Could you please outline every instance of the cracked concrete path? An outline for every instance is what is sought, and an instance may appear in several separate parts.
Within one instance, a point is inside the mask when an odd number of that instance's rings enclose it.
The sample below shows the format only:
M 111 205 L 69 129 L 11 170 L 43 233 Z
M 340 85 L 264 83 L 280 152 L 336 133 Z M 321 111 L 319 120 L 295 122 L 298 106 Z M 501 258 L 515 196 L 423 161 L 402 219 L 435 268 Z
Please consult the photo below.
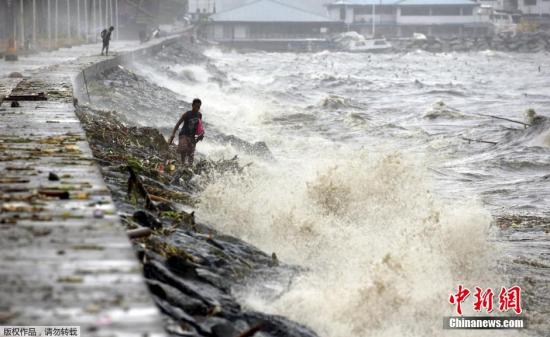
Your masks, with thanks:
M 143 281 L 141 267 L 119 221 L 112 201 L 99 170 L 95 163 L 84 132 L 74 112 L 72 81 L 81 70 L 106 59 L 96 56 L 85 56 L 69 62 L 32 70 L 21 79 L 0 78 L 0 95 L 19 95 L 45 93 L 48 101 L 19 101 L 20 107 L 11 107 L 7 100 L 0 107 L 0 325 L 66 325 L 81 326 L 82 336 L 164 336 L 161 317 Z

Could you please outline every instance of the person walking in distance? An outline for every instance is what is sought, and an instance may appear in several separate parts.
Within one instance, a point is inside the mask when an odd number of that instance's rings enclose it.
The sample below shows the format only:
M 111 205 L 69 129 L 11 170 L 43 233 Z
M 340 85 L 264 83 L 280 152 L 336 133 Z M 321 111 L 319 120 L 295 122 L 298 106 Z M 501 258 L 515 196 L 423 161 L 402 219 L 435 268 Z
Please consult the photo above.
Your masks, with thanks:
M 185 112 L 179 120 L 174 128 L 168 143 L 172 144 L 177 131 L 182 123 L 184 124 L 179 133 L 179 137 L 178 150 L 180 153 L 183 166 L 189 168 L 193 166 L 195 148 L 197 143 L 203 139 L 204 135 L 204 129 L 202 121 L 202 114 L 200 110 L 202 102 L 197 98 L 192 101 L 192 110 Z
M 114 28 L 112 25 L 109 29 L 105 29 L 101 32 L 101 36 L 103 44 L 101 55 L 103 56 L 105 50 L 105 55 L 108 56 L 110 40 L 111 40 L 111 35 L 114 30 Z

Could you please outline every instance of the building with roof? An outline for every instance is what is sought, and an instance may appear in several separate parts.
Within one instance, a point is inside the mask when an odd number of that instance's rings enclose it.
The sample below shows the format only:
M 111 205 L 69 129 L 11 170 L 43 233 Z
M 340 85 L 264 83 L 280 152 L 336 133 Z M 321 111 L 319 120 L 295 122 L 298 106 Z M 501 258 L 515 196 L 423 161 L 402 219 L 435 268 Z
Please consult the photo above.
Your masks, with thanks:
M 519 31 L 525 31 L 550 30 L 550 0 L 477 0 L 481 5 L 481 9 L 486 12 L 489 12 L 491 18 L 496 18 L 504 16 L 513 18 L 514 23 L 518 24 Z
M 448 36 L 481 35 L 488 33 L 488 25 L 480 20 L 476 14 L 477 3 L 471 0 L 340 0 L 327 5 L 330 17 L 346 24 L 348 30 L 355 30 L 362 34 L 391 37 L 404 37 L 411 36 L 415 33 L 421 33 L 432 36 Z
M 545 15 L 550 15 L 550 0 L 477 0 L 481 5 L 488 6 L 493 8 L 499 11 L 503 11 L 515 14 L 534 15 L 544 16 Z
M 541 16 L 550 14 L 550 0 L 519 0 L 516 2 L 519 10 L 524 14 L 531 15 L 537 15 Z
M 209 18 L 208 37 L 211 40 L 224 43 L 261 42 L 289 42 L 325 40 L 328 34 L 337 30 L 342 24 L 337 20 L 315 13 L 275 0 L 257 0 L 229 10 L 216 13 Z

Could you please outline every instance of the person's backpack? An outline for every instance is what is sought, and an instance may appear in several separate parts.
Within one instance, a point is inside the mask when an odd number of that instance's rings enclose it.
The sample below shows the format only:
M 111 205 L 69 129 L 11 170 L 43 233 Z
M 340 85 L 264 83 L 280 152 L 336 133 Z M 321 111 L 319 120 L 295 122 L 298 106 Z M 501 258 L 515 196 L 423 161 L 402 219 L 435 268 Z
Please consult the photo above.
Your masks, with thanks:
M 200 120 L 201 119 L 197 116 L 189 119 L 186 124 L 186 127 L 185 134 L 189 136 L 195 136 L 196 134 L 198 124 Z
M 107 30 L 105 29 L 101 32 L 101 36 L 102 40 L 104 40 L 107 34 Z
M 202 119 L 199 119 L 196 127 L 195 134 L 195 135 L 200 136 L 202 136 L 204 133 L 204 129 L 202 121 Z

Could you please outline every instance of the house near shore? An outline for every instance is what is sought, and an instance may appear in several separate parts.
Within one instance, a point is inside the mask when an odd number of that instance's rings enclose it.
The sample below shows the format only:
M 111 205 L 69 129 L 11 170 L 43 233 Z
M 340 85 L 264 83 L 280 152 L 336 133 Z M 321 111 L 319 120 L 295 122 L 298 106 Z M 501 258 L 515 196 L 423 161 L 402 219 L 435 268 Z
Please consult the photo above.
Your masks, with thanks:
M 216 13 L 210 17 L 207 32 L 208 39 L 221 43 L 243 46 L 261 44 L 265 46 L 270 45 L 304 44 L 321 43 L 332 33 L 339 30 L 342 23 L 337 20 L 274 0 L 257 0 L 229 10 Z
M 550 16 L 550 0 L 477 0 L 481 5 L 490 6 L 496 10 L 501 11 L 518 14 L 529 15 Z
M 486 22 L 482 22 L 476 14 L 479 4 L 471 0 L 341 0 L 327 4 L 330 18 L 344 22 L 348 30 L 353 30 L 365 35 L 373 35 L 389 37 L 409 37 L 416 33 L 420 33 L 432 36 L 471 36 L 484 35 L 488 33 L 489 26 Z
M 550 0 L 477 0 L 481 5 L 483 9 L 491 9 L 495 15 L 505 15 L 511 17 L 516 25 L 518 23 L 518 32 L 550 31 Z

